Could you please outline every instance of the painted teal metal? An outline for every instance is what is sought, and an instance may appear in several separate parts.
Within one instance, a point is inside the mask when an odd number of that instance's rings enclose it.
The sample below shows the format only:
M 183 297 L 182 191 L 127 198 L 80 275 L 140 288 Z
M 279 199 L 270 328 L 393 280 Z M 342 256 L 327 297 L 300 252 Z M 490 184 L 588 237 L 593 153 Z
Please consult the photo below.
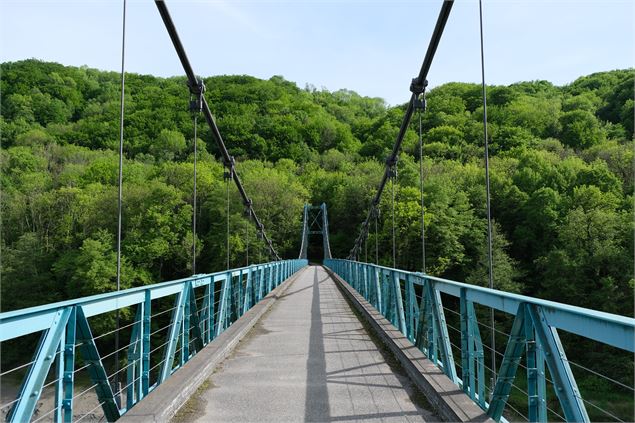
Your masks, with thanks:
M 319 206 L 313 206 L 306 204 L 304 205 L 303 216 L 303 223 L 302 238 L 299 259 L 307 259 L 309 240 L 310 235 L 322 235 L 323 251 L 324 259 L 331 259 L 332 257 L 330 247 L 328 221 L 327 207 L 325 203 L 323 203 Z
M 504 421 L 503 414 L 521 358 L 526 353 L 528 419 L 533 422 L 547 422 L 547 398 L 545 374 L 547 368 L 553 380 L 554 390 L 568 422 L 589 422 L 589 416 L 558 334 L 559 329 L 631 352 L 635 352 L 635 319 L 631 318 L 452 281 L 423 274 L 347 260 L 329 259 L 324 263 L 353 287 L 405 335 L 453 381 L 496 421 Z M 478 304 L 511 314 L 515 316 L 490 402 L 486 402 L 484 353 L 474 305 Z M 460 325 L 461 379 L 457 375 L 442 302 L 441 292 L 459 299 Z M 422 299 L 417 303 L 417 291 Z M 406 294 L 401 298 L 402 289 Z
M 261 299 L 286 279 L 308 264 L 306 260 L 297 259 L 262 264 L 210 274 L 195 275 L 189 278 L 19 310 L 0 314 L 0 342 L 8 341 L 25 335 L 42 333 L 16 400 L 12 404 L 6 420 L 13 422 L 30 421 L 53 363 L 56 363 L 55 400 L 56 409 L 51 412 L 55 421 L 73 421 L 75 377 L 77 357 L 82 357 L 107 421 L 114 421 L 141 400 Z M 134 321 L 130 324 L 131 332 L 130 342 L 127 346 L 127 364 L 121 370 L 126 372 L 126 385 L 117 392 L 110 383 L 112 376 L 108 374 L 98 347 L 88 318 L 127 307 L 134 307 Z M 152 316 L 153 301 L 172 297 L 176 297 L 169 320 L 166 343 L 151 350 L 153 337 Z M 155 382 L 151 385 L 152 359 L 162 352 L 162 360 L 153 366 L 159 370 Z M 195 295 L 196 289 L 204 290 L 200 310 Z M 119 405 L 123 392 L 127 398 L 124 405 Z M 219 302 L 214 301 L 218 290 L 220 294 Z

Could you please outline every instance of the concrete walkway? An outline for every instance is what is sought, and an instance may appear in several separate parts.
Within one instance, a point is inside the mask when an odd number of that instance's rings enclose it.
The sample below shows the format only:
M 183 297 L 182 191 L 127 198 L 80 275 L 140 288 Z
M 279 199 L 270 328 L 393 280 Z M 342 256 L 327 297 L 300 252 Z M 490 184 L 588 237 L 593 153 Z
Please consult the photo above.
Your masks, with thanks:
M 380 351 L 351 309 L 334 282 L 321 267 L 312 266 L 304 270 L 302 274 L 257 325 L 234 353 L 211 378 L 207 389 L 201 390 L 175 419 L 180 422 L 187 421 L 205 422 L 218 421 L 249 422 L 317 421 L 322 422 L 381 421 L 403 422 L 438 421 L 438 417 L 425 409 L 426 402 L 395 365 L 389 364 L 391 358 Z

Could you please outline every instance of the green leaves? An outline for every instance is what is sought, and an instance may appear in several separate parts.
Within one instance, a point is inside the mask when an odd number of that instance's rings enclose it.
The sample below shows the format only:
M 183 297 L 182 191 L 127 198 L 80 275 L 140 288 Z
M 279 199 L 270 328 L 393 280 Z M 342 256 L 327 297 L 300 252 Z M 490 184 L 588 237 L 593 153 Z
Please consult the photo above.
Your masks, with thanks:
M 566 112 L 561 116 L 559 121 L 562 127 L 561 138 L 563 143 L 574 148 L 587 148 L 602 142 L 605 137 L 604 133 L 601 129 L 598 121 L 594 115 L 590 112 L 585 110 L 574 110 Z
M 621 302 L 606 308 L 619 311 L 632 302 L 633 196 L 633 70 L 592 74 L 561 88 L 542 80 L 488 88 L 488 104 L 494 232 L 495 287 L 598 308 L 604 295 Z M 116 270 L 119 80 L 115 73 L 29 60 L 2 64 L 0 179 L 2 187 L 2 290 L 5 310 L 64 298 L 113 290 Z M 328 204 L 333 256 L 346 256 L 366 215 L 384 169 L 384 162 L 399 132 L 405 105 L 388 107 L 383 100 L 361 96 L 349 90 L 331 91 L 301 88 L 279 76 L 266 80 L 245 76 L 206 77 L 207 98 L 240 175 L 269 236 L 283 257 L 298 256 L 303 203 Z M 193 195 L 193 121 L 188 109 L 189 94 L 183 77 L 169 78 L 127 74 L 124 140 L 123 232 L 123 287 L 183 277 L 191 273 L 192 243 L 197 242 L 197 273 L 225 269 L 228 219 L 230 266 L 244 265 L 249 247 L 250 260 L 267 260 L 266 249 L 248 218 L 234 186 L 230 184 L 228 217 L 226 184 L 216 146 L 206 125 L 199 119 L 197 234 L 192 231 Z M 448 83 L 427 92 L 428 109 L 422 116 L 427 272 L 485 286 L 487 279 L 487 257 L 481 88 L 478 84 Z M 398 268 L 421 269 L 418 115 L 405 132 L 398 168 L 395 211 Z M 378 243 L 381 264 L 392 264 L 392 209 L 389 183 L 382 199 L 376 237 L 372 220 L 369 259 Z M 27 290 L 32 296 L 7 299 L 6 293 Z

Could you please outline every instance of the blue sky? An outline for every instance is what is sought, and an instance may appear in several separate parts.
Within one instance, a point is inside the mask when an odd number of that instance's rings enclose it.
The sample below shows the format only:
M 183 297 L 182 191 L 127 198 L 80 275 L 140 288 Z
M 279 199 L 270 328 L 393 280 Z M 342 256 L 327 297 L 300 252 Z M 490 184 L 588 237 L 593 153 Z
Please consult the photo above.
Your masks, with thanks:
M 303 87 L 307 83 L 332 90 L 347 88 L 368 96 L 385 98 L 391 105 L 408 100 L 410 79 L 418 73 L 442 0 L 373 1 L 369 0 L 299 0 L 295 1 L 221 0 L 167 1 L 195 71 L 204 76 L 220 74 L 248 74 L 263 78 L 281 75 Z M 628 0 L 584 1 L 548 0 L 484 0 L 486 79 L 489 84 L 508 84 L 523 80 L 546 79 L 558 84 L 567 84 L 579 76 L 594 72 L 635 66 L 635 2 Z M 120 65 L 121 29 L 121 0 L 0 0 L 0 61 L 11 61 L 34 57 L 70 65 L 85 65 L 101 69 L 118 70 Z M 455 4 L 428 79 L 432 87 L 450 81 L 479 82 L 480 78 L 478 26 L 478 1 L 458 0 Z M 165 76 L 182 75 L 182 69 L 152 0 L 128 0 L 127 71 Z

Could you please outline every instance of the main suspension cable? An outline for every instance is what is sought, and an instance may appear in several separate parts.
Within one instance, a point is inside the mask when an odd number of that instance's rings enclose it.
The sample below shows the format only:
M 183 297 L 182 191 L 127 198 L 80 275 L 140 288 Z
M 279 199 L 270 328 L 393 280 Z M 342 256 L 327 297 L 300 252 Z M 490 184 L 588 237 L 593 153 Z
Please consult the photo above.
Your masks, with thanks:
M 193 85 L 196 84 L 197 80 L 173 21 L 164 0 L 155 0 L 155 4 L 164 23 L 166 29 L 186 74 L 189 84 Z M 211 132 L 211 136 L 216 143 L 220 154 L 225 164 L 233 163 L 233 158 L 229 153 L 220 133 L 218 126 L 206 100 L 202 95 L 202 112 Z M 262 233 L 263 238 L 275 260 L 281 260 L 271 241 L 267 236 L 264 230 L 264 226 L 253 209 L 249 198 L 238 174 L 234 171 L 232 174 L 232 178 L 244 203 L 250 207 L 252 212 L 251 216 L 254 224 L 259 232 Z
M 487 106 L 485 76 L 484 51 L 483 20 L 482 0 L 479 0 L 479 17 L 480 39 L 481 67 L 482 84 L 483 112 L 484 151 L 485 163 L 486 197 L 487 228 L 488 230 L 488 266 L 489 288 L 494 289 L 493 258 L 492 223 L 491 212 L 490 189 L 489 156 L 488 130 L 487 127 Z M 495 351 L 495 333 L 494 335 L 495 321 L 494 310 L 492 307 L 490 311 L 491 335 L 490 339 L 492 351 Z M 493 353 L 491 358 L 492 372 L 492 378 L 491 383 L 493 392 L 496 380 L 496 357 Z
M 361 230 L 355 241 L 353 248 L 350 250 L 348 258 L 352 259 L 357 256 L 362 246 L 362 240 L 366 235 L 368 230 L 373 208 L 379 206 L 380 200 L 385 186 L 388 181 L 390 172 L 390 167 L 389 163 L 396 161 L 401 150 L 403 140 L 408 129 L 414 110 L 414 99 L 424 91 L 427 84 L 426 78 L 430 68 L 454 2 L 453 0 L 444 0 L 423 62 L 418 75 L 412 79 L 410 86 L 411 96 L 404 114 L 398 134 L 389 157 L 386 162 L 384 173 L 372 202 L 367 216 L 361 226 Z
M 117 234 L 117 252 L 116 275 L 116 288 L 118 292 L 121 287 L 121 250 L 122 228 L 122 214 L 123 192 L 123 157 L 124 125 L 125 93 L 125 51 L 126 29 L 126 11 L 127 1 L 123 0 L 122 23 L 122 37 L 121 60 L 121 82 L 120 105 L 119 150 L 118 187 L 118 211 Z M 118 352 L 115 356 L 115 368 L 116 374 L 114 379 L 114 383 L 118 391 L 119 378 L 118 374 L 119 360 Z M 119 330 L 115 334 L 115 350 L 119 351 Z M 119 309 L 116 310 L 116 327 L 119 328 L 120 322 L 120 316 Z

